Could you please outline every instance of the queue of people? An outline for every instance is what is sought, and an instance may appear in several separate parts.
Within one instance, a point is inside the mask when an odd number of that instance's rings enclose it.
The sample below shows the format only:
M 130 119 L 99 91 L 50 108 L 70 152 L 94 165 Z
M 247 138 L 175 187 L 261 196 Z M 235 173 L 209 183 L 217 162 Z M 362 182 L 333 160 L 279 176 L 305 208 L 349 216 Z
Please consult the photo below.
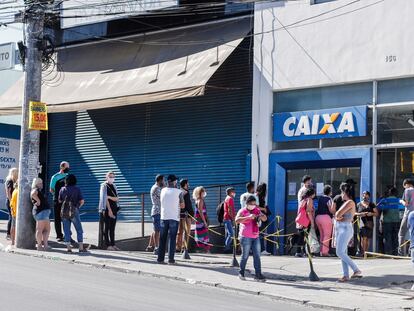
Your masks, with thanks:
M 350 178 L 340 185 L 340 193 L 332 199 L 332 186 L 326 185 L 323 190 L 323 195 L 318 198 L 317 209 L 314 205 L 315 195 L 311 176 L 305 175 L 302 180 L 303 185 L 298 192 L 298 213 L 295 221 L 298 229 L 296 242 L 297 248 L 296 257 L 303 257 L 306 251 L 303 237 L 307 236 L 312 242 L 312 230 L 319 232 L 319 254 L 310 254 L 311 250 L 307 251 L 308 255 L 318 255 L 324 257 L 334 256 L 331 250 L 335 250 L 335 255 L 341 259 L 343 270 L 343 275 L 338 281 L 345 282 L 350 279 L 349 268 L 354 272 L 351 278 L 362 278 L 362 273 L 348 254 L 348 250 L 357 249 L 356 255 L 362 256 L 368 251 L 372 241 L 375 227 L 374 223 L 376 218 L 380 218 L 380 225 L 382 222 L 382 229 L 388 229 L 385 238 L 387 244 L 387 253 L 405 256 L 406 234 L 408 230 L 413 234 L 414 226 L 410 222 L 414 217 L 414 183 L 410 178 L 403 181 L 404 192 L 402 198 L 398 201 L 395 187 L 390 188 L 388 206 L 382 200 L 376 206 L 371 200 L 371 195 L 369 191 L 363 191 L 360 202 L 356 203 L 355 190 L 355 182 Z M 401 221 L 399 221 L 398 203 L 406 207 Z M 411 236 L 411 254 L 414 261 L 414 253 L 413 236 Z

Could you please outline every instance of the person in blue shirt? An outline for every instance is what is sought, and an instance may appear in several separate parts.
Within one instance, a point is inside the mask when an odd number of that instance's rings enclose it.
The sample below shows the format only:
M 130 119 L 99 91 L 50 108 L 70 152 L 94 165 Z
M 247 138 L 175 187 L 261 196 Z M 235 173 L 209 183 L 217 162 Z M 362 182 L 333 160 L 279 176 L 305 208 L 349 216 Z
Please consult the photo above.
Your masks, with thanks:
M 64 161 L 60 163 L 60 168 L 59 172 L 53 175 L 50 182 L 50 193 L 53 194 L 54 204 L 54 223 L 56 234 L 56 238 L 58 242 L 62 242 L 64 239 L 62 231 L 62 223 L 60 213 L 62 204 L 58 200 L 60 189 L 65 186 L 65 179 L 69 172 L 70 166 L 68 162 Z
M 412 263 L 414 264 L 414 212 L 410 212 L 408 216 L 408 224 L 410 235 L 410 250 Z M 414 290 L 414 284 L 411 289 Z
M 384 239 L 384 243 L 385 253 L 391 255 L 398 255 L 398 234 L 400 226 L 400 214 L 399 209 L 400 205 L 399 201 L 397 187 L 391 187 L 387 192 L 387 197 L 381 201 L 378 205 L 382 213 L 382 226 Z

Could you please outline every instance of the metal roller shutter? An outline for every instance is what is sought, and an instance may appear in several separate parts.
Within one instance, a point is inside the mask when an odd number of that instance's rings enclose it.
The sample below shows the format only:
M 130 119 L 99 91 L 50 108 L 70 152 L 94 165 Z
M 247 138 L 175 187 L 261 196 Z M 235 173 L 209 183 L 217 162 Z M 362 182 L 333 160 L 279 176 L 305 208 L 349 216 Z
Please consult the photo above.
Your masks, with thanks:
M 251 79 L 249 41 L 245 39 L 236 51 L 231 55 L 210 80 L 206 95 L 200 97 L 114 108 L 68 113 L 51 114 L 48 142 L 48 174 L 49 180 L 63 159 L 70 162 L 72 171 L 78 178 L 78 183 L 84 194 L 86 203 L 82 217 L 84 221 L 94 221 L 98 219 L 97 209 L 99 197 L 99 186 L 108 170 L 114 170 L 117 174 L 116 181 L 122 200 L 121 220 L 134 221 L 140 218 L 140 198 L 133 198 L 136 194 L 149 191 L 157 173 L 168 174 L 172 173 L 181 178 L 188 178 L 192 188 L 198 185 L 209 186 L 213 185 L 243 183 L 248 179 L 248 158 L 251 147 Z M 207 202 L 210 217 L 213 221 L 219 194 L 217 187 L 208 191 Z M 145 196 L 146 216 L 149 216 L 150 205 L 149 196 Z M 237 190 L 239 194 L 244 191 L 244 187 L 240 185 Z

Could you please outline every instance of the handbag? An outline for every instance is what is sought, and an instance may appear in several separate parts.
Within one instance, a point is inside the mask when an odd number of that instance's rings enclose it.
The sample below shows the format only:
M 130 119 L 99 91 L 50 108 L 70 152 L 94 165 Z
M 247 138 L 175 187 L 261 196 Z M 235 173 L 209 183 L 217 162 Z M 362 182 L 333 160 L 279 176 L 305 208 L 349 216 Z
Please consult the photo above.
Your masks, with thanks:
M 320 251 L 320 244 L 317 237 L 315 229 L 312 227 L 308 235 L 308 240 L 310 248 L 310 250 L 312 254 L 319 253 Z
M 302 201 L 300 208 L 299 208 L 297 216 L 295 220 L 296 224 L 304 228 L 307 228 L 310 224 L 310 220 L 307 214 L 307 213 L 306 209 L 307 205 L 306 201 Z

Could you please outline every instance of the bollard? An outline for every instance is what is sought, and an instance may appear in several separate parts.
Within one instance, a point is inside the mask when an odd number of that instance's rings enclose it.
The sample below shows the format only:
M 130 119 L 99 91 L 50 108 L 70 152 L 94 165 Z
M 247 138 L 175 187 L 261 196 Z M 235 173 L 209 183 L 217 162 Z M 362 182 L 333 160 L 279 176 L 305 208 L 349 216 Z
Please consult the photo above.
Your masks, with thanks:
M 308 257 L 310 268 L 309 280 L 313 282 L 317 282 L 321 280 L 319 278 L 318 276 L 314 270 L 312 259 L 312 255 L 309 243 L 308 233 L 309 232 L 305 231 L 305 235 L 306 235 L 305 239 L 308 256 Z
M 236 233 L 237 226 L 235 224 L 234 226 L 233 243 L 233 256 L 231 264 L 231 267 L 239 267 L 239 264 L 236 257 L 237 246 Z

